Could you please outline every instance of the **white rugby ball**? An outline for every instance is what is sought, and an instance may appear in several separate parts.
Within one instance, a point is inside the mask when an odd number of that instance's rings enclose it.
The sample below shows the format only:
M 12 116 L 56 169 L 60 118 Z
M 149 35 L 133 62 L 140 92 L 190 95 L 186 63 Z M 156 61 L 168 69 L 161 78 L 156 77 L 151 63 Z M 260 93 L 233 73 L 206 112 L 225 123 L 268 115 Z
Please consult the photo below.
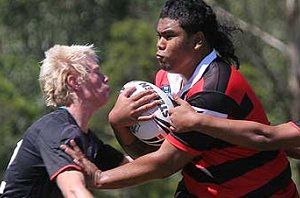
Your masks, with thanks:
M 122 89 L 130 87 L 135 87 L 136 89 L 132 95 L 134 95 L 142 91 L 150 89 L 154 90 L 158 95 L 162 103 L 155 107 L 142 114 L 143 115 L 150 115 L 155 114 L 155 118 L 151 120 L 145 121 L 141 121 L 130 127 L 130 131 L 139 139 L 147 144 L 155 146 L 160 146 L 164 140 L 166 135 L 170 132 L 170 128 L 169 109 L 174 107 L 172 102 L 168 95 L 159 88 L 153 84 L 145 81 L 130 81 L 124 85 Z

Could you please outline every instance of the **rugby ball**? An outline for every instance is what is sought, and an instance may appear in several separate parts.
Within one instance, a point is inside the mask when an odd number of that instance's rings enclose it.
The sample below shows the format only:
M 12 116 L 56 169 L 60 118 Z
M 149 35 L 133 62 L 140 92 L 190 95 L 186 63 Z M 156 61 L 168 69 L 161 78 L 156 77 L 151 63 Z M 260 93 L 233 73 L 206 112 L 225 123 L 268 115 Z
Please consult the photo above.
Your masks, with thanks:
M 124 85 L 122 89 L 129 87 L 135 87 L 136 89 L 131 96 L 140 92 L 150 89 L 154 90 L 158 94 L 160 101 L 161 99 L 161 104 L 153 108 L 142 114 L 143 115 L 150 115 L 155 114 L 155 118 L 147 121 L 141 121 L 130 127 L 130 131 L 139 139 L 149 145 L 156 146 L 160 146 L 164 140 L 166 135 L 170 132 L 170 128 L 169 109 L 174 107 L 172 101 L 166 93 L 165 93 L 159 88 L 153 84 L 145 81 L 130 81 Z

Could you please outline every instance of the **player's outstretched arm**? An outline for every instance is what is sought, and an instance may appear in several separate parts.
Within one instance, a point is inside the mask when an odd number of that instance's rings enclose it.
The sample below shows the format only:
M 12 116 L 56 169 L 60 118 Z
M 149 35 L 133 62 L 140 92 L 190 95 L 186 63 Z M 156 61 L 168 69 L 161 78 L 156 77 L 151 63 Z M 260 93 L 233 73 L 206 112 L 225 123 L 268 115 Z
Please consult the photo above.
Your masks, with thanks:
M 77 170 L 65 170 L 56 177 L 56 182 L 61 191 L 66 198 L 79 198 L 83 197 L 88 198 L 92 198 L 94 197 L 91 193 L 86 187 L 86 185 L 83 173 Z
M 85 158 L 79 148 L 74 141 L 70 143 L 70 147 L 66 145 L 62 145 L 61 148 L 73 158 L 75 163 L 83 168 L 84 172 L 89 172 L 89 176 L 92 173 L 93 183 L 96 188 L 107 189 L 111 189 L 127 187 L 137 185 L 151 180 L 164 178 L 169 176 L 183 168 L 185 165 L 193 160 L 194 156 L 187 154 L 187 153 L 177 149 L 168 142 L 169 141 L 164 141 L 160 148 L 156 151 L 143 156 L 131 162 L 125 164 L 116 168 L 102 172 L 101 170 L 93 168 L 95 165 Z
M 185 101 L 174 95 L 174 100 L 180 105 L 170 110 L 170 118 L 173 126 L 172 127 L 173 131 L 178 132 L 198 131 L 203 133 L 237 145 L 248 147 L 261 150 L 265 150 L 282 149 L 300 146 L 300 132 L 297 127 L 294 126 L 290 123 L 286 123 L 275 126 L 270 126 L 255 122 L 242 120 L 234 120 L 218 118 L 195 112 L 195 110 Z

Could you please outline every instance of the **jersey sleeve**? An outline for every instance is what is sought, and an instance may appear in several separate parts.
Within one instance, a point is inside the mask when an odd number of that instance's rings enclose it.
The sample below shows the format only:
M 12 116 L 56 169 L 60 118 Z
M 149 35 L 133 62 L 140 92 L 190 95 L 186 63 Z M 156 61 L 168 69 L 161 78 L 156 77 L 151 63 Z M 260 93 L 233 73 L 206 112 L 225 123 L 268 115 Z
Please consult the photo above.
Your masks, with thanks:
M 98 145 L 98 152 L 94 161 L 94 162 L 100 170 L 104 171 L 107 170 L 114 168 L 118 166 L 123 162 L 124 158 L 124 154 L 119 151 L 113 147 L 107 144 L 105 144 L 100 140 L 98 139 L 97 143 Z
M 43 160 L 46 169 L 48 173 L 51 180 L 55 179 L 58 174 L 65 170 L 69 168 L 80 170 L 82 169 L 75 164 L 70 156 L 60 149 L 60 145 L 68 143 L 68 141 L 75 138 L 81 132 L 75 125 L 71 125 L 67 127 L 55 126 L 57 125 L 53 123 L 49 123 L 39 135 L 36 144 Z
M 167 137 L 169 142 L 182 150 L 186 151 L 194 155 L 198 155 L 202 151 L 206 151 L 211 149 L 222 148 L 233 146 L 232 144 L 226 142 L 216 138 L 197 132 L 192 131 L 188 133 L 170 133 Z M 206 113 L 215 116 L 222 117 L 226 118 L 234 109 L 236 105 L 234 105 L 235 102 L 229 97 L 224 94 L 216 92 L 211 91 L 209 92 L 200 92 L 196 94 L 192 97 L 187 100 L 194 108 L 199 113 Z

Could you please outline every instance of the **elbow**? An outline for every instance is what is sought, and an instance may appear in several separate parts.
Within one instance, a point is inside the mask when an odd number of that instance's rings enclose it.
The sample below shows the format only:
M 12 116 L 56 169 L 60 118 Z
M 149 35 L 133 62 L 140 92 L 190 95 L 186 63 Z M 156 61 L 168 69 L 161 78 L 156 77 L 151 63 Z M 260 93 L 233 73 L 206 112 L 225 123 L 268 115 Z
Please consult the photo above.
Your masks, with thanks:
M 153 180 L 158 179 L 162 179 L 166 178 L 174 173 L 171 171 L 170 170 L 170 166 L 168 169 L 167 165 L 161 164 L 159 163 L 152 166 L 152 168 L 148 170 L 148 175 L 152 178 L 149 180 L 155 179 Z
M 171 161 L 173 160 L 167 160 L 169 161 L 164 161 L 160 163 L 156 164 L 156 165 L 153 170 L 154 170 L 153 172 L 155 176 L 155 179 L 163 179 L 168 177 L 179 171 L 181 168 L 176 165 L 178 163 Z
M 70 187 L 68 190 L 63 192 L 64 197 L 69 198 L 74 197 L 78 197 L 78 195 L 82 194 L 82 189 L 78 188 L 78 186 L 73 186 L 75 187 Z
M 159 171 L 154 171 L 154 179 L 162 179 L 167 178 L 175 173 L 177 171 L 170 171 L 170 167 L 169 169 L 167 168 L 162 168 L 160 169 L 161 168 L 157 169 Z
M 160 171 L 158 175 L 158 179 L 163 179 L 168 177 L 172 175 L 178 171 L 171 168 L 173 167 L 169 166 L 161 169 L 163 169 L 163 171 Z
M 256 135 L 251 139 L 251 145 L 248 145 L 252 148 L 262 151 L 266 150 L 270 150 L 274 149 L 274 148 L 276 144 L 276 139 L 272 133 L 269 129 L 269 128 L 270 127 L 258 130 L 257 131 Z
M 262 137 L 258 137 L 254 139 L 253 139 L 251 144 L 248 146 L 252 148 L 260 151 L 269 150 L 271 146 L 272 140 L 268 138 Z

